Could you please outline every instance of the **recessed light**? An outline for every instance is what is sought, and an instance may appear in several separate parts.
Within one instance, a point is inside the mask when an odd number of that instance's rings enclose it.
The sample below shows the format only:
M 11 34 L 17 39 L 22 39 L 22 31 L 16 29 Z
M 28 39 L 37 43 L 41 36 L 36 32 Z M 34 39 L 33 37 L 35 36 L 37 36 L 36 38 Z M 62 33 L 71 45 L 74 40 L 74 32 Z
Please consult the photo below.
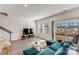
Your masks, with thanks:
M 29 5 L 25 4 L 23 5 L 26 7 Z

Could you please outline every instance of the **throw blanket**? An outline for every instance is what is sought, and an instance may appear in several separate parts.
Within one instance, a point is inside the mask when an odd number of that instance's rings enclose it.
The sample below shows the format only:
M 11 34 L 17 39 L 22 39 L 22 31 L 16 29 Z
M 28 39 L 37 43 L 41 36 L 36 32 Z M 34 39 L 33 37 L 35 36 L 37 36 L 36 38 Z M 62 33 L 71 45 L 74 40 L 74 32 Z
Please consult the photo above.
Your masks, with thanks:
M 11 45 L 10 42 L 4 40 L 0 40 L 0 55 L 1 53 L 3 49 L 3 48 L 7 47 Z

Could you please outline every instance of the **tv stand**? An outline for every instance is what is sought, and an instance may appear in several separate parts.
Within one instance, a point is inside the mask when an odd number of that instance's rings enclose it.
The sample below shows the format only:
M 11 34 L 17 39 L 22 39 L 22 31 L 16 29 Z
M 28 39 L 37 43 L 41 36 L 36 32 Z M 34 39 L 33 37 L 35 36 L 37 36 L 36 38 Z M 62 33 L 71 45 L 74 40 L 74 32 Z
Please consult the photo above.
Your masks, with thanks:
M 34 34 L 26 34 L 28 35 L 23 35 L 21 36 L 21 40 L 29 38 L 33 38 L 34 36 Z

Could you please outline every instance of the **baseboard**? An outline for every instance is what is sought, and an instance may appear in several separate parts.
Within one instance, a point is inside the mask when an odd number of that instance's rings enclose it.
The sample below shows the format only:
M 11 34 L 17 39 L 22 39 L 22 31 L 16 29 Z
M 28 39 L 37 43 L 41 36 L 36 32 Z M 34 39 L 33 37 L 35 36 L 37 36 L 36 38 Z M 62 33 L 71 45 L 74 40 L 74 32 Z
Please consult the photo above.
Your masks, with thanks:
M 38 36 L 34 36 L 36 37 L 43 40 L 47 40 L 43 38 Z

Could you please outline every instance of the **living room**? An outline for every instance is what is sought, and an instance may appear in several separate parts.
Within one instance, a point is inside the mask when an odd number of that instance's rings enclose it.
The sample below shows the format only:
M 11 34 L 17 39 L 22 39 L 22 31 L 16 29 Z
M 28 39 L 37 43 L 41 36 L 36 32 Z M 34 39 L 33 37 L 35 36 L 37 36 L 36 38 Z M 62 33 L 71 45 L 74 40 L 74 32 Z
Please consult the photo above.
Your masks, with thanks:
M 8 55 L 71 55 L 74 54 L 74 55 L 78 55 L 79 53 L 78 51 L 79 51 L 79 46 L 78 45 L 79 45 L 79 42 L 76 43 L 76 44 L 74 44 L 75 46 L 74 48 L 73 45 L 71 43 L 73 43 L 74 41 L 72 41 L 75 35 L 78 35 L 78 31 L 79 29 L 78 29 L 78 23 L 79 21 L 78 20 L 79 19 L 79 14 L 78 13 L 79 12 L 79 5 L 78 4 L 71 4 L 71 5 L 70 4 L 63 4 L 63 5 L 62 4 L 50 4 L 50 5 L 47 5 L 47 4 L 0 4 L 0 53 L 1 55 L 7 55 L 8 54 Z M 63 52 L 63 54 L 58 54 L 59 53 L 59 49 L 61 50 L 62 48 L 60 48 L 60 47 L 62 47 L 63 44 L 62 44 L 63 42 L 65 42 L 65 41 L 68 43 L 66 45 L 69 44 L 67 48 L 67 51 L 65 53 Z M 55 45 L 55 44 L 59 46 L 56 47 L 56 46 L 53 48 L 50 47 L 54 44 Z M 69 27 L 69 29 L 68 29 L 68 26 L 71 26 L 71 27 Z M 79 41 L 78 39 L 74 39 L 76 40 Z M 75 33 L 71 33 L 71 32 L 75 32 Z M 67 32 L 67 33 L 64 33 L 64 32 Z M 73 35 L 70 35 L 70 34 L 73 34 Z M 32 52 L 29 52 L 29 50 Z M 57 49 L 56 51 L 55 48 Z M 76 24 L 75 26 L 74 24 Z M 64 33 L 63 35 L 62 33 Z M 68 35 L 67 33 L 69 33 Z M 61 33 L 62 35 L 60 35 Z M 32 49 L 31 51 L 30 49 Z M 35 50 L 33 51 L 33 49 Z M 76 30 L 75 30 L 76 27 Z M 54 50 L 51 49 L 54 49 Z M 75 34 L 75 33 L 77 33 Z M 60 44 L 60 43 L 62 43 Z M 34 52 L 34 51 L 36 51 Z M 75 20 L 76 20 L 76 21 Z M 73 27 L 73 28 L 72 27 Z M 71 29 L 72 28 L 72 29 Z M 66 30 L 65 30 L 66 29 Z M 67 31 L 68 30 L 68 31 Z M 71 31 L 72 30 L 72 31 Z M 59 48 L 58 48 L 59 47 Z M 65 48 L 66 49 L 66 48 Z M 54 51 L 55 50 L 55 51 Z M 42 52 L 41 52 L 42 51 Z

